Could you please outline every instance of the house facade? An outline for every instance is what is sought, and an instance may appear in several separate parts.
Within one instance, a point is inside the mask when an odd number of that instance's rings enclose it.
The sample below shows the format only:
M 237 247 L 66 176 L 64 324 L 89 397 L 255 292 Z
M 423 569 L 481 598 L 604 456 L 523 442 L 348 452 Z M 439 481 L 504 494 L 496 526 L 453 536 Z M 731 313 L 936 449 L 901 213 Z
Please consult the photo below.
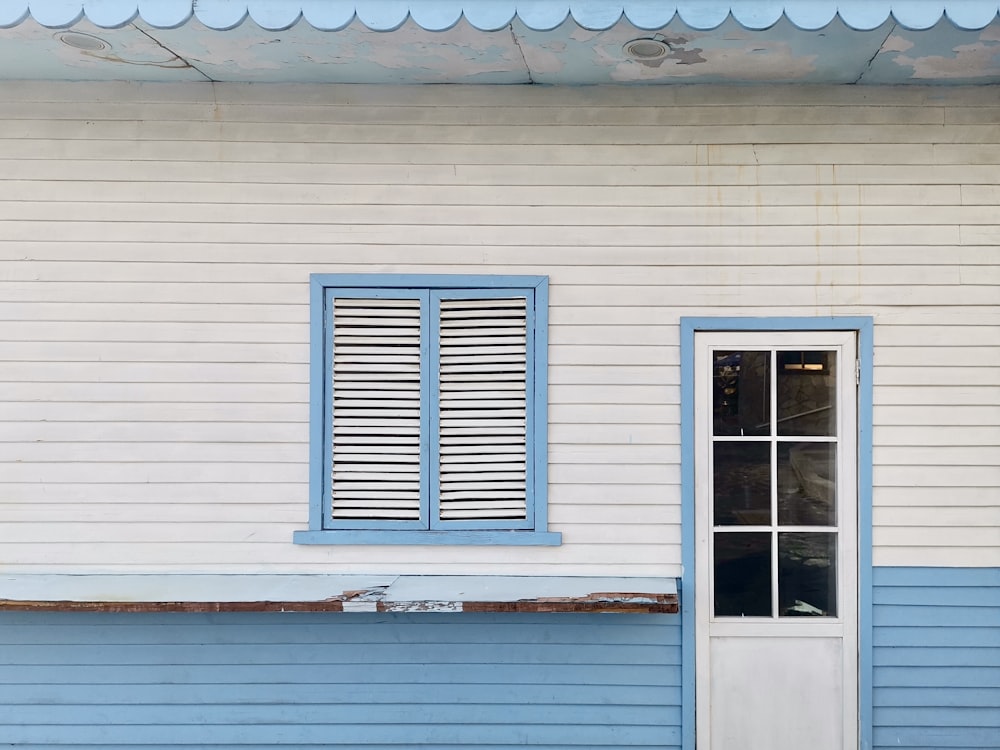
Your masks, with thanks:
M 1000 748 L 1000 22 L 997 3 L 840 3 L 640 3 L 563 8 L 559 3 L 51 2 L 0 10 L 0 316 L 0 743 L 16 747 L 398 747 L 951 748 Z

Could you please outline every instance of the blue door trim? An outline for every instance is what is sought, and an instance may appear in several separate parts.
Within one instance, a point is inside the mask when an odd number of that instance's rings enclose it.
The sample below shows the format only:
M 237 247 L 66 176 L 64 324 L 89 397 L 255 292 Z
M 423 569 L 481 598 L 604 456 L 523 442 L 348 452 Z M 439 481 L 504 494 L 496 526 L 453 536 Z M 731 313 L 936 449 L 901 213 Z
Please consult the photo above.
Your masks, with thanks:
M 859 624 L 859 747 L 864 750 L 872 749 L 872 666 L 873 662 L 872 639 L 872 440 L 873 318 L 865 316 L 844 317 L 681 317 L 681 423 L 682 559 L 683 571 L 681 583 L 682 651 L 682 744 L 683 750 L 695 750 L 695 574 L 694 367 L 694 343 L 696 331 L 853 331 L 857 333 L 860 374 L 858 389 L 858 432 Z

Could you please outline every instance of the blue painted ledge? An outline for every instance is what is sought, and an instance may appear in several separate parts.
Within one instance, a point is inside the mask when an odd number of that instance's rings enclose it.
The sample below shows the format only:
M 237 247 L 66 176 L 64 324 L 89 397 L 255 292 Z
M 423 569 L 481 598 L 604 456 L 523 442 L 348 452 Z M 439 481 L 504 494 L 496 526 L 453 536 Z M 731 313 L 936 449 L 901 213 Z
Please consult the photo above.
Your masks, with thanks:
M 679 601 L 675 578 L 539 576 L 345 575 L 153 575 L 131 574 L 107 575 L 33 575 L 0 575 L 0 610 L 29 611 L 181 612 L 559 612 L 678 613 Z

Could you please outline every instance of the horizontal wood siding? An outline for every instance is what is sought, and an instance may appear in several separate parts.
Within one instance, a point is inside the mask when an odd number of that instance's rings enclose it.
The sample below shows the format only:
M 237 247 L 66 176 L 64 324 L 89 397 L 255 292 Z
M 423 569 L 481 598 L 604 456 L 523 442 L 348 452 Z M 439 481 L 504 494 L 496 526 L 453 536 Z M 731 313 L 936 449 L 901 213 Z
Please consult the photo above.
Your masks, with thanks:
M 0 612 L 0 736 L 5 747 L 207 748 L 398 747 L 443 748 L 465 747 L 610 748 L 628 747 L 679 748 L 680 744 L 680 618 L 657 615 L 305 615 L 301 614 L 131 615 Z
M 996 87 L 947 89 L 765 88 L 423 88 L 3 83 L 0 90 L 0 540 L 5 569 L 20 572 L 94 571 L 377 572 L 680 575 L 678 319 L 684 315 L 874 315 L 875 565 L 1000 565 L 1000 210 L 1000 91 Z M 549 521 L 565 540 L 559 548 L 306 548 L 289 542 L 307 517 L 308 275 L 334 272 L 544 274 L 551 280 Z
M 920 748 L 997 748 L 1000 740 L 1000 568 L 874 568 L 874 747 L 913 750 Z

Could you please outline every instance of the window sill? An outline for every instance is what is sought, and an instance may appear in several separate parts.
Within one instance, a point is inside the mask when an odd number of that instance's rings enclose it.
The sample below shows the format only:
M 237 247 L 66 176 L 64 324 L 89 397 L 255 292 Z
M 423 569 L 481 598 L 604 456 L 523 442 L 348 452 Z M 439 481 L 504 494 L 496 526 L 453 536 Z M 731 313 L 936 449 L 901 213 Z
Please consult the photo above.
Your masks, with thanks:
M 555 532 L 485 530 L 310 530 L 294 532 L 293 540 L 295 544 L 314 545 L 454 545 L 509 546 L 557 546 L 561 544 L 561 533 Z

